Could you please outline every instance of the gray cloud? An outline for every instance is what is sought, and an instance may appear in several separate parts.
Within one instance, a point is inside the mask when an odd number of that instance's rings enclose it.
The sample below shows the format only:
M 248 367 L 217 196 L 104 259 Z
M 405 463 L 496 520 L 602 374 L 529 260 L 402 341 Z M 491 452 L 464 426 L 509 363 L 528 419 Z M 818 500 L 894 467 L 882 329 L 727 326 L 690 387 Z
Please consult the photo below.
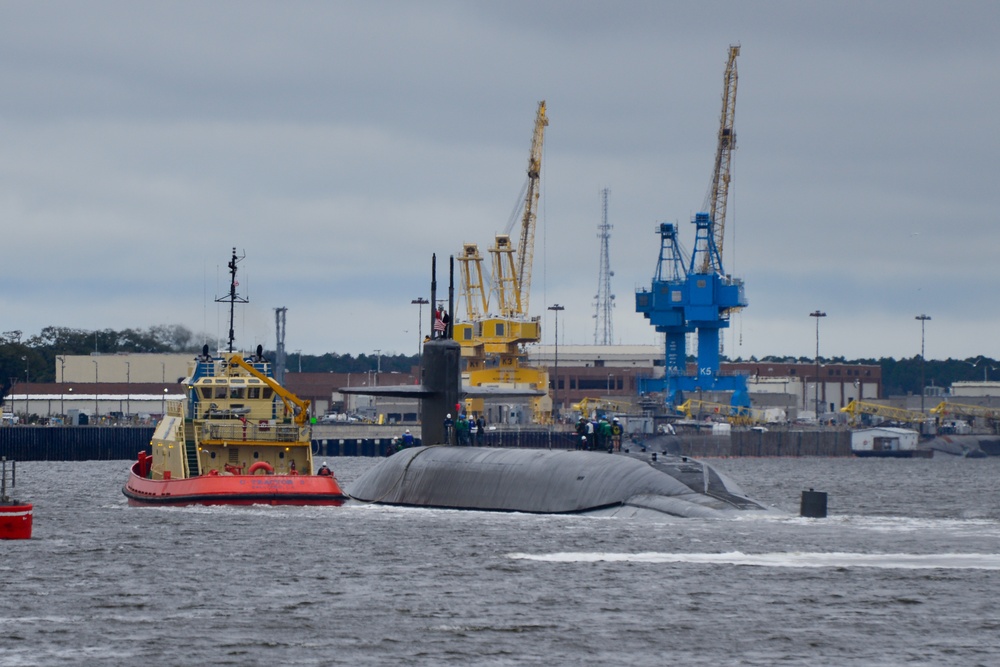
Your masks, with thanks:
M 815 307 L 824 309 L 822 353 L 852 357 L 909 356 L 919 353 L 918 313 L 928 312 L 927 353 L 929 357 L 1000 355 L 993 340 L 998 321 L 989 304 L 998 279 L 996 157 L 1000 141 L 992 128 L 1000 74 L 995 65 L 1000 6 L 979 2 L 898 2 L 877 3 L 443 2 L 228 3 L 7 3 L 0 6 L 0 207 L 4 264 L 0 302 L 6 327 L 35 332 L 48 325 L 96 328 L 182 323 L 197 330 L 222 330 L 213 298 L 224 291 L 219 275 L 232 246 L 244 251 L 248 305 L 237 328 L 241 345 L 273 344 L 273 307 L 288 306 L 288 347 L 309 352 L 416 351 L 417 312 L 409 300 L 426 294 L 431 252 L 442 264 L 468 240 L 485 246 L 506 224 L 524 177 L 536 102 L 546 98 L 549 114 L 531 304 L 552 331 L 545 304 L 562 302 L 561 343 L 593 342 L 601 188 L 610 187 L 611 259 L 617 298 L 615 334 L 622 343 L 653 343 L 657 336 L 632 307 L 632 291 L 650 283 L 658 254 L 657 221 L 677 221 L 688 247 L 694 238 L 688 221 L 702 204 L 710 176 L 727 46 L 740 41 L 737 139 L 725 252 L 727 269 L 746 278 L 749 304 L 725 339 L 728 355 L 813 354 Z

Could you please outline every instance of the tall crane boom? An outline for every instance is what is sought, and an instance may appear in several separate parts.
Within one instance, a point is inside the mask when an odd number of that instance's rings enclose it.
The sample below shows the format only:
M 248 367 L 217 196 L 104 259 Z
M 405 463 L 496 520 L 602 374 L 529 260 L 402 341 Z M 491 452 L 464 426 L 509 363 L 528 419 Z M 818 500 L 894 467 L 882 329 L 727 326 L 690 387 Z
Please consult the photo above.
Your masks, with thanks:
M 544 129 L 548 124 L 546 113 L 546 104 L 544 100 L 538 104 L 528 168 L 528 185 L 524 205 L 517 257 L 517 283 L 519 314 L 524 315 L 528 314 L 538 200 L 540 195 L 539 185 L 544 135 Z
M 462 287 L 469 321 L 454 324 L 454 339 L 459 342 L 465 366 L 462 379 L 468 386 L 511 385 L 544 391 L 550 385 L 546 369 L 527 365 L 526 345 L 538 342 L 542 338 L 540 317 L 530 317 L 528 313 L 535 228 L 540 191 L 539 187 L 544 129 L 548 124 L 545 101 L 540 101 L 538 106 L 532 139 L 526 182 L 504 232 L 495 235 L 494 243 L 488 249 L 492 267 L 487 289 L 483 282 L 482 257 L 476 244 L 465 243 L 459 260 L 462 265 Z M 551 400 L 546 396 L 537 396 L 532 403 L 535 421 L 544 422 L 551 413 Z M 471 413 L 482 413 L 483 401 L 480 397 L 466 400 L 466 409 Z M 519 239 L 515 240 L 511 234 L 524 195 Z
M 461 255 L 456 258 L 460 264 L 462 297 L 465 299 L 468 322 L 478 322 L 489 310 L 488 293 L 484 285 L 482 265 L 482 257 L 476 243 L 464 243 Z
M 708 211 L 714 227 L 714 239 L 716 247 L 721 257 L 723 246 L 728 193 L 731 169 L 731 154 L 737 144 L 734 129 L 735 106 L 738 78 L 736 59 L 740 51 L 740 45 L 731 45 L 724 77 L 724 87 L 722 99 L 722 108 L 713 176 L 703 209 Z M 711 259 L 706 255 L 703 260 L 702 273 L 708 273 Z

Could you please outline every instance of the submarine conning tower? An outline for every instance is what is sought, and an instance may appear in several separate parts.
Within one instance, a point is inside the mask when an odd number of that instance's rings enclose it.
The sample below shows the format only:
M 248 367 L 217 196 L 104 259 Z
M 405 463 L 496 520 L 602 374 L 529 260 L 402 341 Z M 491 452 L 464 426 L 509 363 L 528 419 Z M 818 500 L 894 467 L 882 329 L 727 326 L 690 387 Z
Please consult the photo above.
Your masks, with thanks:
M 448 414 L 454 414 L 462 398 L 461 385 L 461 345 L 453 340 L 445 338 L 425 341 L 423 345 L 421 376 L 421 384 L 427 391 L 422 397 L 420 403 L 421 435 L 423 443 L 436 444 L 445 442 L 444 421 Z

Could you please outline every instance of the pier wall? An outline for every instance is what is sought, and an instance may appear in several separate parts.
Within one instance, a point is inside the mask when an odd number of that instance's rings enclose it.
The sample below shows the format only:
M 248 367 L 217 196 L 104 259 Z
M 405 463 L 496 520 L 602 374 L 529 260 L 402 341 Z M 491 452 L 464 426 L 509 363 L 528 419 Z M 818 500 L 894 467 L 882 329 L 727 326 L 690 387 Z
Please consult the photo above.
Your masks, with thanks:
M 0 428 L 0 455 L 12 460 L 37 461 L 133 460 L 141 449 L 151 454 L 149 444 L 153 431 L 153 427 L 44 427 L 18 426 Z M 739 431 L 727 436 L 682 435 L 678 437 L 682 454 L 694 457 L 754 457 L 851 456 L 850 431 L 819 430 L 815 431 L 775 431 L 761 432 Z M 354 429 L 350 431 L 328 432 L 312 436 L 313 451 L 316 456 L 385 456 L 392 446 L 392 439 L 399 435 L 399 428 L 375 432 Z M 472 443 L 492 447 L 575 449 L 575 434 L 537 429 L 487 431 L 482 440 Z M 624 438 L 623 447 L 636 446 Z M 414 435 L 419 436 L 419 429 L 414 429 Z
M 154 429 L 150 427 L 104 427 L 98 426 L 76 427 L 53 427 L 16 426 L 0 428 L 0 455 L 10 460 L 29 461 L 133 460 L 142 449 L 151 454 L 149 445 Z
M 814 430 L 812 431 L 734 431 L 728 436 L 680 436 L 683 454 L 695 457 L 799 457 L 808 456 L 831 457 L 852 457 L 850 430 Z

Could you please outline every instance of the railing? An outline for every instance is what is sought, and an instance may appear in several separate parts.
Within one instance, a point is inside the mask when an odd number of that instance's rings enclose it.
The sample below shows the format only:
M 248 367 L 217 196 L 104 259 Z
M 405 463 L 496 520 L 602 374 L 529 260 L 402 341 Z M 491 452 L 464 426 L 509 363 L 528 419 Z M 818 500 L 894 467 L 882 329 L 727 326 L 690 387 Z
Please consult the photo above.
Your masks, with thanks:
M 200 430 L 199 440 L 203 442 L 214 441 L 226 441 L 230 442 L 241 441 L 287 442 L 309 441 L 310 437 L 310 427 L 291 424 L 273 424 L 267 426 L 249 423 L 244 424 L 238 421 L 232 423 L 222 424 L 215 423 L 203 425 Z

